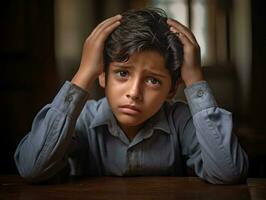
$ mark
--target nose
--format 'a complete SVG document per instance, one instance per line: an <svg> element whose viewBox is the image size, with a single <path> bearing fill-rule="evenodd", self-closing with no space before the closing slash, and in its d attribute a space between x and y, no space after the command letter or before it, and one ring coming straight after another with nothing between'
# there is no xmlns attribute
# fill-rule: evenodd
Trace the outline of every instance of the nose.
<svg viewBox="0 0 266 200"><path fill-rule="evenodd" d="M129 89L126 95L126 97L135 101L142 101L143 97L142 96L141 80L136 78L137 79L131 79L133 80L129 82L130 86L129 84Z"/></svg>

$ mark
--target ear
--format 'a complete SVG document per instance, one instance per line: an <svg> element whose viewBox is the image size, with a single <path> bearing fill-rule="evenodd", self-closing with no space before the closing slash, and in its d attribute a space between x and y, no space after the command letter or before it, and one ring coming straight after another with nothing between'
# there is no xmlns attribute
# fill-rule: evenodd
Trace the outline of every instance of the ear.
<svg viewBox="0 0 266 200"><path fill-rule="evenodd" d="M167 96L167 100L171 100L176 94L178 86L177 88L177 86L173 88L172 88L169 92Z"/></svg>
<svg viewBox="0 0 266 200"><path fill-rule="evenodd" d="M106 84L105 76L105 72L103 72L99 75L98 79L99 77L99 83L102 88L105 88Z"/></svg>

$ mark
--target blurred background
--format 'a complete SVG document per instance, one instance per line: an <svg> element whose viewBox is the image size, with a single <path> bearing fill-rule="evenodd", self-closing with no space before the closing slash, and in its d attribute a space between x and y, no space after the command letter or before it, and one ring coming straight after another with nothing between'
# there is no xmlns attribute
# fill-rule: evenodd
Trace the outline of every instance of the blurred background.
<svg viewBox="0 0 266 200"><path fill-rule="evenodd" d="M13 159L15 148L24 135L29 132L33 118L42 107L51 101L64 82L71 79L78 68L84 40L98 23L109 17L129 9L134 9L146 7L159 7L164 9L170 17L175 18L192 29L196 36L201 47L202 64L205 76L213 91L220 106L225 108L233 113L234 131L238 136L241 144L248 154L250 159L249 177L266 177L266 111L265 101L266 97L265 87L266 73L266 18L264 1L258 0L126 0L13 0L1 2L0 19L1 34L0 41L0 87L1 97L0 120L1 126L0 149L1 158L0 173L5 174L17 173ZM100 98L104 93L96 83L93 90L93 98ZM184 99L183 90L184 86L181 84L176 99Z"/></svg>

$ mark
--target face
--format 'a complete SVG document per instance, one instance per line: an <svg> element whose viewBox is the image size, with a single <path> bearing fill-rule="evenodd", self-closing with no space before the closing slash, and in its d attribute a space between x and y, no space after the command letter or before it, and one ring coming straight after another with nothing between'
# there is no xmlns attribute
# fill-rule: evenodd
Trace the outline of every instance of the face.
<svg viewBox="0 0 266 200"><path fill-rule="evenodd" d="M173 95L174 91L171 91L171 77L169 72L165 65L165 60L158 52L152 51L146 51L138 53L134 53L127 62L110 62L107 81L105 82L105 75L100 75L100 85L105 88L105 93L112 110L120 126L124 132L132 130L139 130L147 120L155 114L159 110L166 99Z"/></svg>

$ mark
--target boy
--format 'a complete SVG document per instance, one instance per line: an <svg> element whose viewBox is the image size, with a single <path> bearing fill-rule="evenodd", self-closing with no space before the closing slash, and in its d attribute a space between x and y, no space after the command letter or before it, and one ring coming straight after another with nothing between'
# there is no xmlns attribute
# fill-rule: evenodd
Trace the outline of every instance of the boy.
<svg viewBox="0 0 266 200"><path fill-rule="evenodd" d="M195 38L189 29L172 19L167 19L163 12L159 10L143 9L129 12L109 18L97 26L85 42L79 69L71 81L65 83L51 104L44 107L37 115L33 123L31 132L25 136L18 146L15 155L15 161L20 174L30 182L39 182L48 180L66 169L70 170L69 175L101 176L105 175L128 176L151 175L170 175L180 176L184 175L183 164L193 169L198 176L212 183L236 183L246 178L248 167L248 158L238 143L237 138L231 133L232 125L231 114L223 109L218 108L209 88L203 77L200 64L200 56L199 47ZM96 101L86 101L92 84L99 77L99 84L105 89L106 98ZM169 101L175 94L180 75L186 86L185 92L189 106L180 102L170 103Z"/></svg>

